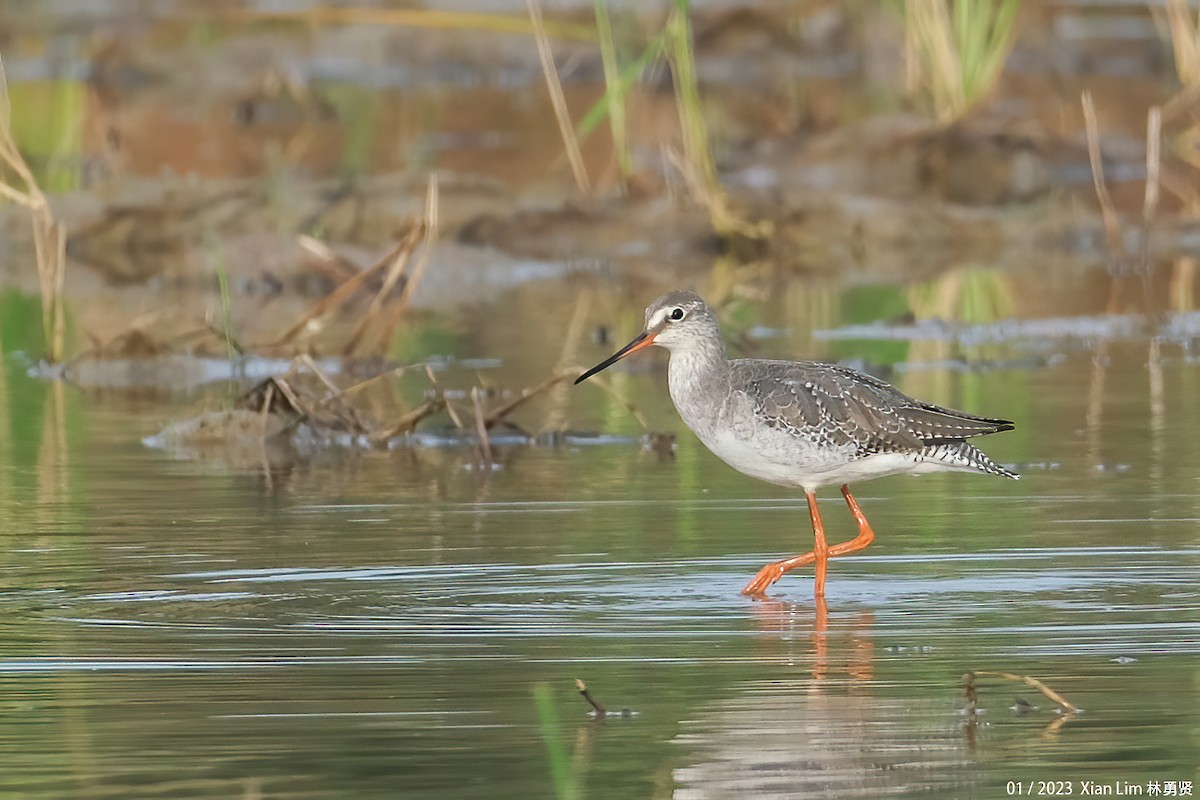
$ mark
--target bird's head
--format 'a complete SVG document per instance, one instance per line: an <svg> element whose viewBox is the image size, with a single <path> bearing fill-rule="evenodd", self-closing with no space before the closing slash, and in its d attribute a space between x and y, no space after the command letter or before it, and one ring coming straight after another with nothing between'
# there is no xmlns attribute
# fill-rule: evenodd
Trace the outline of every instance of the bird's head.
<svg viewBox="0 0 1200 800"><path fill-rule="evenodd" d="M583 374L576 380L576 384L612 365L626 356L653 345L662 346L673 352L681 352L720 340L719 326L715 316L701 297L691 291L674 291L662 296L648 306L645 313L645 325L643 331L625 346L608 358Z"/></svg>

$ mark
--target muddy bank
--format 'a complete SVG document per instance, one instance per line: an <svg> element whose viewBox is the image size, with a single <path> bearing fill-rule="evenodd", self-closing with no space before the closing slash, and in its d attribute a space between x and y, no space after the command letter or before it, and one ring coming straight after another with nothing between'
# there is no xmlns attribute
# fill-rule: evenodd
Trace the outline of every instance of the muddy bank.
<svg viewBox="0 0 1200 800"><path fill-rule="evenodd" d="M1169 49L1147 13L1116 8L1093 16L1052 4L1026 4L1003 73L974 107L954 121L937 120L928 98L904 86L904 20L887 10L696 3L690 20L701 122L682 117L678 55L649 58L623 97L629 160L623 161L605 115L580 134L580 163L590 186L576 185L523 5L479 15L384 9L276 9L269 14L218 5L201 18L161 9L130 24L95 9L100 25L81 38L51 8L38 24L0 7L6 61L20 141L68 231L65 287L70 361L37 373L97 392L186 394L286 375L297 355L312 357L340 381L364 369L505 357L490 370L511 393L590 356L633 325L648 299L677 285L700 288L721 312L734 350L848 359L872 369L903 370L915 364L1039 366L1061 353L1028 347L1034 339L1081 342L1151 337L1190 342L1200 233L1186 142L1193 108L1174 79ZM604 66L591 7L556 9L546 23L568 120L580 127L605 93ZM28 221L22 208L0 207L0 279L13 329L34 330L39 284ZM614 16L620 60L632 64L665 29L662 13L627 8ZM1147 181L1146 112L1163 105L1163 148L1154 213L1144 212ZM683 143L698 123L705 131L716 178L707 189ZM1091 153L1079 93L1094 97L1097 141ZM28 331L7 341L35 362L41 343ZM720 203L746 224L731 233L716 217ZM536 430L564 430L570 416L560 410ZM1094 184L1101 174L1112 204L1103 214ZM454 392L487 383L464 375ZM1005 352L959 352L995 345Z"/></svg>

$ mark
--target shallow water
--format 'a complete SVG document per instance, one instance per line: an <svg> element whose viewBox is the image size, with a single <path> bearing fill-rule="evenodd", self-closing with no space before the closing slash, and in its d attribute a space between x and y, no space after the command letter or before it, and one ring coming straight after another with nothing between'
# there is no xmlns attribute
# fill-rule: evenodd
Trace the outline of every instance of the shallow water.
<svg viewBox="0 0 1200 800"><path fill-rule="evenodd" d="M502 467L481 475L467 450L332 451L301 462L247 469L182 460L141 444L171 411L32 380L12 358L6 361L0 465L0 513L3 517L0 791L20 797L271 796L879 797L1001 797L1041 780L1103 783L1196 780L1200 709L1195 657L1200 648L1200 471L1195 364L1169 346L1147 367L1147 347L1137 342L1065 355L1052 366L962 374L920 369L899 374L901 387L948 403L1016 418L1018 430L986 440L988 453L1025 473L1019 482L964 475L879 480L857 490L880 537L865 554L837 560L831 566L827 615L813 608L810 571L789 574L762 603L737 594L764 561L808 547L810 532L802 499L735 474L704 451L673 417L657 369L620 376L649 416L681 434L674 460L624 441L549 449L501 448ZM1034 675L1083 711L1068 717L1026 685L979 677L977 717L965 716L962 677L969 670ZM571 398L579 420L609 418L606 396L581 386ZM832 539L851 536L849 518L834 492L822 504ZM572 683L582 677L598 701L632 716L596 721ZM1018 714L1017 697L1038 708Z"/></svg>

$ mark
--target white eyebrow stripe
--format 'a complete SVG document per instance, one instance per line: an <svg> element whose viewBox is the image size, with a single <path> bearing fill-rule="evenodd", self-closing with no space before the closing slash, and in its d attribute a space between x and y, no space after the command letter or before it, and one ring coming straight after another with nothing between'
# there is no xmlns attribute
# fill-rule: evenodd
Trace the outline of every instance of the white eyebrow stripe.
<svg viewBox="0 0 1200 800"><path fill-rule="evenodd" d="M665 322L668 310L664 308L655 311L649 318L646 326L648 330L662 324Z"/></svg>

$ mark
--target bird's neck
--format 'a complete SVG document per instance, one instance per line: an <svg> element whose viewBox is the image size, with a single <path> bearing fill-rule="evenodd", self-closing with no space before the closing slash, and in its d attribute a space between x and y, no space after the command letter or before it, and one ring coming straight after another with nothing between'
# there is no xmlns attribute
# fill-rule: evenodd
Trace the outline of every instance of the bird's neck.
<svg viewBox="0 0 1200 800"><path fill-rule="evenodd" d="M669 387L672 399L683 420L694 430L719 412L720 405L727 396L729 389L729 366L723 343L719 340L698 343L688 348L671 351L668 369Z"/></svg>

